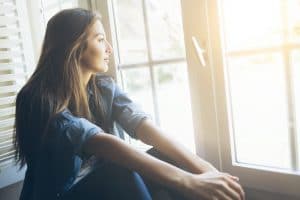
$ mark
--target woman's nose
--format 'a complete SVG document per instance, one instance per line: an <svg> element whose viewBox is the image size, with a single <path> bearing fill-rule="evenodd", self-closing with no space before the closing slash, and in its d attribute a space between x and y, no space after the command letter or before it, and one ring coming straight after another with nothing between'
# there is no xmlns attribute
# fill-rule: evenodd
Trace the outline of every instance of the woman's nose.
<svg viewBox="0 0 300 200"><path fill-rule="evenodd" d="M106 53L111 54L113 53L113 49L110 43L108 42L107 41L106 48Z"/></svg>

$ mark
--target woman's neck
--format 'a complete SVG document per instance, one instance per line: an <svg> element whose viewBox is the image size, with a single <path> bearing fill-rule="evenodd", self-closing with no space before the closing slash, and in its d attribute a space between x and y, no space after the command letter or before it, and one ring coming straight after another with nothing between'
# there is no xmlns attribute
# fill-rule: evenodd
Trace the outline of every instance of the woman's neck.
<svg viewBox="0 0 300 200"><path fill-rule="evenodd" d="M89 81L92 75L92 73L87 71L83 71L82 74L82 80L85 87L87 87Z"/></svg>

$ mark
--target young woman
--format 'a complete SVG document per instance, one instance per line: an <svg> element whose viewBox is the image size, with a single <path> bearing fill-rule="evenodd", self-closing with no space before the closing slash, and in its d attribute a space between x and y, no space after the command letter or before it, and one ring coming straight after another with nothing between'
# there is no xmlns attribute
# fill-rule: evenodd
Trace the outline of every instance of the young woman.
<svg viewBox="0 0 300 200"><path fill-rule="evenodd" d="M158 191L165 191L163 199L234 199L239 200L245 198L243 190L238 182L238 178L228 174L219 172L210 164L188 151L175 141L165 135L161 129L153 124L151 119L132 102L119 88L109 76L100 75L108 69L109 56L112 52L112 47L107 41L99 15L87 10L76 8L61 11L53 17L48 22L41 54L36 70L28 81L18 94L16 101L16 112L15 135L16 158L22 168L26 163L27 169L21 196L21 200L77 199L154 199ZM154 156L136 150L114 135L114 123L118 123L131 136L140 140L154 147L151 151Z"/></svg>

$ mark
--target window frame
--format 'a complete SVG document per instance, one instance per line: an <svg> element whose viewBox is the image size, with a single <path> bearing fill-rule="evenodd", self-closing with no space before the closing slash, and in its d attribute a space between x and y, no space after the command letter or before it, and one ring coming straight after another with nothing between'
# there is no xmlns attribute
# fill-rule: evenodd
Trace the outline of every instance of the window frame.
<svg viewBox="0 0 300 200"><path fill-rule="evenodd" d="M237 163L232 159L233 152L233 148L229 145L233 143L230 132L232 131L231 123L229 101L227 83L224 66L224 56L222 50L224 44L222 39L221 30L222 25L219 19L220 9L220 0L182 1L185 36L188 63L190 69L193 104L193 108L196 112L195 116L201 119L200 125L196 128L196 134L201 135L201 140L197 143L203 147L198 154L203 156L207 160L211 162L221 170L239 176L241 184L247 188L251 188L284 194L292 195L298 197L300 196L300 192L297 185L300 181L300 172L290 172L277 169ZM191 36L196 36L203 45L205 51L205 55L208 65L204 68L199 62L191 41ZM196 87L196 85L203 85L206 87ZM193 20L198 22L193 24ZM203 74L208 77L205 78ZM214 149L210 148L212 145Z"/></svg>

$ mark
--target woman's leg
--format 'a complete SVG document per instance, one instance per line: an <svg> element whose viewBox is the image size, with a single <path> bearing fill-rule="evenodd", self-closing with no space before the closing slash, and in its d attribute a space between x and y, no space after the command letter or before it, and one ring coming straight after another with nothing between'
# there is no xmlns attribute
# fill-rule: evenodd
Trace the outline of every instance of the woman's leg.
<svg viewBox="0 0 300 200"><path fill-rule="evenodd" d="M150 200L152 199L148 190L139 174L135 172L129 170L125 168L110 162L105 162L95 170L80 181L66 194L63 200L123 200L121 199L128 200Z"/></svg>

